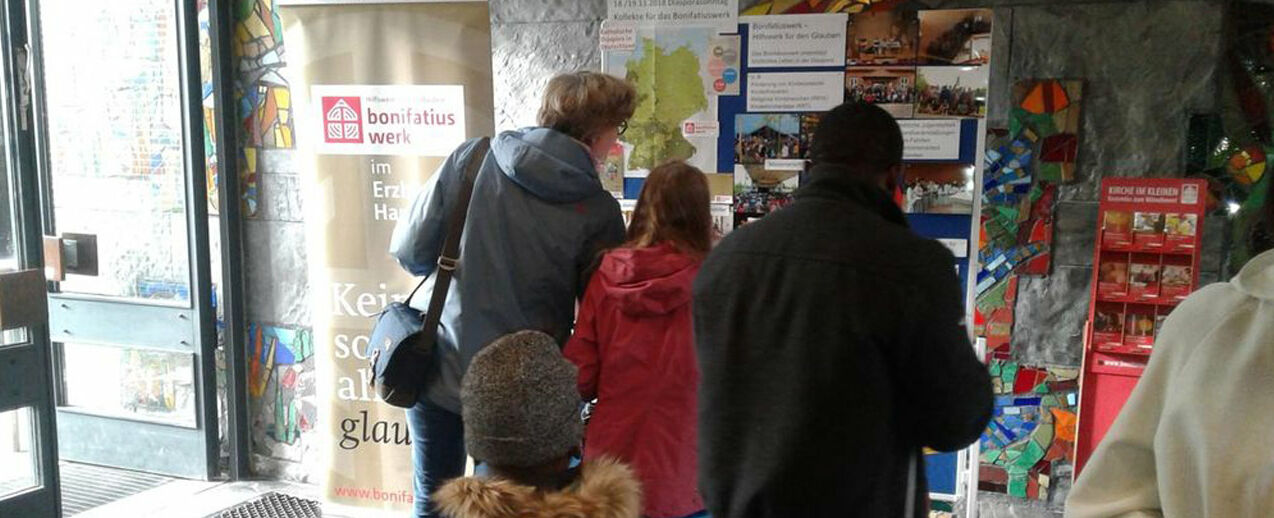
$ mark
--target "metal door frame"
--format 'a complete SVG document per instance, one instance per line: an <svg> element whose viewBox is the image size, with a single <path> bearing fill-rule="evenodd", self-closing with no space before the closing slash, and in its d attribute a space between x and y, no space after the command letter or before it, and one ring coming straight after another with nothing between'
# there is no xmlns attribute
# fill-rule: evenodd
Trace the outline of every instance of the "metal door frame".
<svg viewBox="0 0 1274 518"><path fill-rule="evenodd" d="M219 451L215 353L217 338L211 278L208 201L203 135L202 87L200 78L198 14L196 0L173 0L175 7L182 111L183 155L188 248L190 299L186 306L150 304L77 294L49 293L50 339L64 338L104 345L147 348L193 354L196 413L194 428L58 407L57 414L61 458L198 479L211 479L219 473ZM40 17L38 1L29 0L25 9L31 56L35 152L43 209L43 231L52 235L54 227L47 133ZM60 366L55 366L56 402L65 401ZM127 319L129 326L119 326L120 319Z"/></svg>
<svg viewBox="0 0 1274 518"><path fill-rule="evenodd" d="M22 97L26 82L27 39L22 1L5 1L0 12L0 87L4 92L0 116L7 144L2 158L8 168L9 196L12 209L16 257L19 270L33 269L43 270L41 219L41 178L34 164L31 105ZM7 363L17 376L5 376L12 387L0 387L0 411L30 406L33 412L33 442L39 446L36 452L41 486L0 500L0 515L27 516L34 518L53 518L61 515L61 501L55 404L47 323L27 327L27 345L0 349L0 363Z"/></svg>
<svg viewBox="0 0 1274 518"><path fill-rule="evenodd" d="M248 338L245 305L246 299L242 229L241 190L238 168L239 147L237 110L233 94L235 68L231 46L234 36L234 0L208 0L215 122L215 147L219 172L218 179L222 283L222 324L226 366L227 436L229 459L227 476L232 480L251 478L250 453L250 418L248 414Z"/></svg>

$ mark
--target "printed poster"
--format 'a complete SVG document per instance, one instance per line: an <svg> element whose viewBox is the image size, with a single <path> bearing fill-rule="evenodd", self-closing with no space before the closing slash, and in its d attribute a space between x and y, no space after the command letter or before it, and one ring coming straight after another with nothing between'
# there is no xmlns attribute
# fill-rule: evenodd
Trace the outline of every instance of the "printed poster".
<svg viewBox="0 0 1274 518"><path fill-rule="evenodd" d="M751 73L747 75L748 87L746 106L747 112L823 112L828 111L843 103L845 94L844 85L844 73L837 71L830 72L783 72Z"/></svg>
<svg viewBox="0 0 1274 518"><path fill-rule="evenodd" d="M923 119L897 120L903 135L904 141L904 161L919 160L934 160L957 161L960 157L961 121L956 119L941 119L937 120Z"/></svg>
<svg viewBox="0 0 1274 518"><path fill-rule="evenodd" d="M693 1L671 0L607 0L608 20L630 23L637 25L690 25L709 26L721 33L732 33L736 31L739 11L738 0L703 0Z"/></svg>
<svg viewBox="0 0 1274 518"><path fill-rule="evenodd" d="M733 41L717 36L714 28L698 26L648 26L636 28L636 47L631 51L607 51L603 53L603 72L632 81L638 92L639 104L621 140L631 148L627 160L628 176L639 176L668 160L682 160L704 171L715 171L717 167L717 131L702 132L699 128L715 128L717 124L718 94L727 95L728 63L740 59L730 53Z"/></svg>
<svg viewBox="0 0 1274 518"><path fill-rule="evenodd" d="M461 141L494 133L490 54L490 22L487 2L433 2L372 5L315 5L280 8L288 49L289 74L296 105L298 164L305 197L310 292L320 408L317 425L325 470L319 477L326 501L404 514L412 508L412 451L404 410L381 403L368 383L371 376L366 350L372 319L388 302L402 300L418 280L405 272L387 252L392 231L422 185Z"/></svg>
<svg viewBox="0 0 1274 518"><path fill-rule="evenodd" d="M773 67L842 67L846 61L846 45L847 15L843 13L830 14L817 14L762 16L749 17L749 53L747 61L750 68Z"/></svg>

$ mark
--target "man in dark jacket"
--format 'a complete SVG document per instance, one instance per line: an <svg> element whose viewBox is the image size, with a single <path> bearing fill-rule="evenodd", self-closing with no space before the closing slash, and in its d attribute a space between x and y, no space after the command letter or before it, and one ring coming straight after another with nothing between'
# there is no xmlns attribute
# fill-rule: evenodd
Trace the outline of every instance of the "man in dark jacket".
<svg viewBox="0 0 1274 518"><path fill-rule="evenodd" d="M812 144L813 167L792 205L735 231L710 255L695 283L694 317L697 350L702 372L700 399L700 485L708 508L715 518L764 517L870 517L927 516L927 495L921 451L924 446L948 452L975 441L992 416L990 378L969 343L953 255L939 243L914 235L888 193L901 170L903 140L897 123L879 107L857 103L839 106L823 119Z"/></svg>

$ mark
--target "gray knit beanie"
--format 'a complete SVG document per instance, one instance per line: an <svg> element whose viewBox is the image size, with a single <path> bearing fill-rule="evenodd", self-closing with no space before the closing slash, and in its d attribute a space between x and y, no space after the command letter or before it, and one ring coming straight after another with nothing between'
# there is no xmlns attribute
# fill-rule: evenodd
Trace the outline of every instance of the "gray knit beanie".
<svg viewBox="0 0 1274 518"><path fill-rule="evenodd" d="M582 425L579 413L580 399L577 387L577 368L563 357L557 344L551 336L538 331L522 331L501 337L480 351L473 359L462 381L461 397L465 442L469 454L476 459L496 466L531 467L559 458L581 443Z"/></svg>

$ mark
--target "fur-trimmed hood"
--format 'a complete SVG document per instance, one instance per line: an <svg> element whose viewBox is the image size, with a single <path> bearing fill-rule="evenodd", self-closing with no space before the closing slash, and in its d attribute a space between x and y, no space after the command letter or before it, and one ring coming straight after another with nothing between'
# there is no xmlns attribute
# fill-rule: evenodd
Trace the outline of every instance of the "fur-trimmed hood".
<svg viewBox="0 0 1274 518"><path fill-rule="evenodd" d="M559 492L543 492L502 479L474 477L460 478L447 483L433 496L441 514L449 518L638 518L642 509L641 488L631 469L620 462L610 459L583 462L577 481Z"/></svg>

